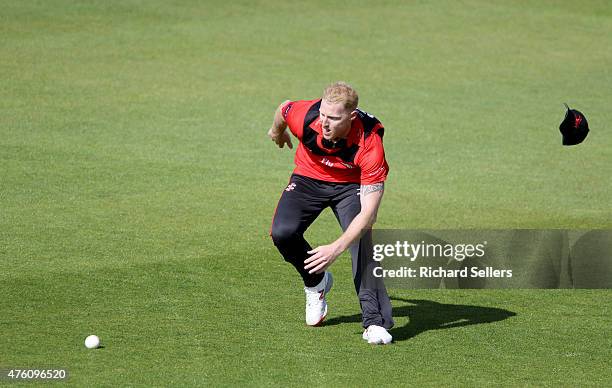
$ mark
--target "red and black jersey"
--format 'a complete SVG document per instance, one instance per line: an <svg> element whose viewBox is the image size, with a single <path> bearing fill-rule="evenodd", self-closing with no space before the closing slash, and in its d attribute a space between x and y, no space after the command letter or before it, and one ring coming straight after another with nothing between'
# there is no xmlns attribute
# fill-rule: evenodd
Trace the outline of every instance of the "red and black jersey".
<svg viewBox="0 0 612 388"><path fill-rule="evenodd" d="M367 185L385 181L389 168L385 158L382 139L384 133L384 129L380 121L373 116L357 108L357 117L352 121L352 125L346 141L341 141L334 147L323 139L319 111L321 99L315 100L290 101L281 106L281 112L291 131L300 141L295 156L296 167L293 173L324 181L343 183L349 182Z"/></svg>

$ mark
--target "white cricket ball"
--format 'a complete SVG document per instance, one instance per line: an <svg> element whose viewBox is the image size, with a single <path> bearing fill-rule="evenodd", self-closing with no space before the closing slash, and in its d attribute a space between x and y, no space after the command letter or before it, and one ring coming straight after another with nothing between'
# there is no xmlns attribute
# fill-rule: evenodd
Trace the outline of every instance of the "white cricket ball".
<svg viewBox="0 0 612 388"><path fill-rule="evenodd" d="M100 343L100 339L95 335L89 335L85 340L85 346L90 349L98 348Z"/></svg>

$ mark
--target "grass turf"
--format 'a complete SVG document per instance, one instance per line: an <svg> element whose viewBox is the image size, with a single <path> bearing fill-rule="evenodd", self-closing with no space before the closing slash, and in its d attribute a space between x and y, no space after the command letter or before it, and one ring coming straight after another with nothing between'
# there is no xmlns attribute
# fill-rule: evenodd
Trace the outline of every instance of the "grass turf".
<svg viewBox="0 0 612 388"><path fill-rule="evenodd" d="M0 135L0 261L0 367L68 367L73 385L398 385L612 385L609 290L484 291L392 290L397 321L395 346L380 348L363 344L347 255L334 265L336 285L330 296L331 312L327 327L312 330L303 326L303 297L297 277L275 250L267 234L274 206L292 168L292 152L275 149L265 135L275 107L282 99L316 98L325 84L338 79L350 81L361 93L361 107L377 115L386 126L385 144L391 171L377 227L389 228L611 228L611 138L605 130L611 120L612 7L606 1L404 2L235 2L81 1L5 1L0 16ZM562 101L584 112L593 131L583 145L563 149L557 127L564 114ZM340 230L328 211L307 234L314 245L326 242ZM90 332L100 335L105 348L87 351L81 342Z"/></svg>

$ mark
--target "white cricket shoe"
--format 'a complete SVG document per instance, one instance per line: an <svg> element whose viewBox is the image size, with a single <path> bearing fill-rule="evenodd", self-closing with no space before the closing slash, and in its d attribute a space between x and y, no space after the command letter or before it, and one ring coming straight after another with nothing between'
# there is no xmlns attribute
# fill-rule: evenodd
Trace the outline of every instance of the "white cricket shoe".
<svg viewBox="0 0 612 388"><path fill-rule="evenodd" d="M385 328L380 326L374 325L370 325L364 332L362 336L364 340L368 341L369 344L388 344L392 342L392 337Z"/></svg>
<svg viewBox="0 0 612 388"><path fill-rule="evenodd" d="M322 280L316 287L305 287L304 289L306 296L306 324L310 326L317 326L321 324L327 315L327 305L325 297L332 287L333 283L333 278L330 272L326 271Z"/></svg>

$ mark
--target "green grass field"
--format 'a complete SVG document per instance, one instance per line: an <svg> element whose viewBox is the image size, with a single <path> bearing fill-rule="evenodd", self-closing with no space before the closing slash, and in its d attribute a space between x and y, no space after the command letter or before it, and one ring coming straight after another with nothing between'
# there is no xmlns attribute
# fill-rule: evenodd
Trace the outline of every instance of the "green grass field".
<svg viewBox="0 0 612 388"><path fill-rule="evenodd" d="M360 92L360 105L385 123L385 149L391 169L377 227L417 229L512 228L611 229L612 123L612 5L607 1L396 1L372 2L175 1L4 1L0 18L0 368L67 368L75 386L196 386L207 385L304 386L447 385L558 386L612 386L612 316L609 290L393 290L396 344L375 348L362 341L358 302L352 288L350 260L346 254L333 266L335 280L327 326L313 329L303 325L304 297L298 277L276 250L268 235L274 207L293 167L293 152L276 149L266 136L275 107L285 99L316 98L330 81L347 80ZM592 129L585 143L575 147L562 147L558 126L564 115L563 101L585 113ZM334 218L328 211L309 229L308 238L317 246L340 234ZM87 351L82 340L93 332L101 337L104 348Z"/></svg>

